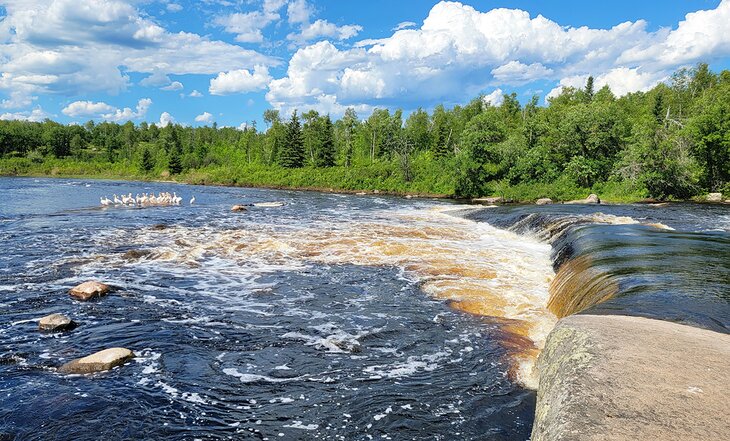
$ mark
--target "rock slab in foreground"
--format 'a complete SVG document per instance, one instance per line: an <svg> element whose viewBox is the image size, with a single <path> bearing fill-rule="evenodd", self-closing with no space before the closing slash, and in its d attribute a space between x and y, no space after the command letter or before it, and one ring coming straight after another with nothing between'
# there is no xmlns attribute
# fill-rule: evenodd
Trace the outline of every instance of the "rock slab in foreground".
<svg viewBox="0 0 730 441"><path fill-rule="evenodd" d="M76 323L66 316L61 314L56 313L45 316L39 319L38 324L39 330L44 331L51 332L55 332L69 330L75 327Z"/></svg>
<svg viewBox="0 0 730 441"><path fill-rule="evenodd" d="M553 201L549 198L541 198L536 201L536 205L548 205L553 204Z"/></svg>
<svg viewBox="0 0 730 441"><path fill-rule="evenodd" d="M728 361L730 357L730 335L668 322L637 317L602 315L574 315L561 320L549 336L538 362L540 377L535 420L531 439L535 441L574 440L702 440L725 439L730 432L730 420L726 417L730 405Z"/></svg>
<svg viewBox="0 0 730 441"><path fill-rule="evenodd" d="M94 281L87 281L71 289L69 293L71 296L79 300L85 301L107 294L110 290L109 286L100 282Z"/></svg>
<svg viewBox="0 0 730 441"><path fill-rule="evenodd" d="M133 358L134 354L131 350L124 348L110 348L95 353L85 357L71 361L61 366L58 371L62 373L73 374L85 374L108 370L120 365Z"/></svg>

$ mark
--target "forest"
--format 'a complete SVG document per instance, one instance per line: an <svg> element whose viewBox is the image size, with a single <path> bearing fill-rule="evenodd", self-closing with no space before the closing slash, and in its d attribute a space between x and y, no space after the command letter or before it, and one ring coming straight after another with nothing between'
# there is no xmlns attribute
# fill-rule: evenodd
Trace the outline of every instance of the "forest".
<svg viewBox="0 0 730 441"><path fill-rule="evenodd" d="M54 122L0 121L0 174L168 180L191 183L405 193L462 197L497 195L523 202L543 197L564 200L596 193L606 200L625 201L643 199L686 199L717 191L730 196L730 71L713 72L703 62L692 68L684 68L650 90L616 97L607 85L596 91L591 76L583 88L567 88L541 106L537 95L523 104L515 93L505 94L500 105L491 105L480 95L467 103L449 108L439 104L430 113L420 108L406 115L400 110L376 109L366 117L349 108L339 120L313 110L284 116L272 108L263 113L264 129L253 123L244 128L210 126L198 127L89 121L82 125L64 125Z"/></svg>

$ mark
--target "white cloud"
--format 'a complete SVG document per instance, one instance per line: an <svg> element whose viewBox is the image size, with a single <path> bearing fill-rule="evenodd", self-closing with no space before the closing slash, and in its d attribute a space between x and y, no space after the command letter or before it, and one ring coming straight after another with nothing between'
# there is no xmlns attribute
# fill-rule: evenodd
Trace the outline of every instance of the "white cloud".
<svg viewBox="0 0 730 441"><path fill-rule="evenodd" d="M119 122L144 118L148 110L152 103L152 100L148 98L139 99L135 111L128 107L120 109L103 102L77 101L71 103L62 110L62 113L73 118L85 117L92 118L97 118L109 121Z"/></svg>
<svg viewBox="0 0 730 441"><path fill-rule="evenodd" d="M160 115L160 119L158 125L160 127L165 127L170 124L174 124L175 122L175 118L167 112L164 112Z"/></svg>
<svg viewBox="0 0 730 441"><path fill-rule="evenodd" d="M512 84L516 85L523 84L539 79L548 77L553 73L552 69L547 68L540 63L533 63L529 65L524 64L518 61L513 60L492 70L491 73L496 80L504 84Z"/></svg>
<svg viewBox="0 0 730 441"><path fill-rule="evenodd" d="M201 114L196 116L195 119L196 122L209 123L213 122L213 116L210 112L205 112Z"/></svg>
<svg viewBox="0 0 730 441"><path fill-rule="evenodd" d="M161 88L161 90L168 91L175 91L182 90L184 87L182 83L178 81L175 81L166 86Z"/></svg>
<svg viewBox="0 0 730 441"><path fill-rule="evenodd" d="M291 0L288 5L287 12L288 18L288 22L292 24L301 23L305 23L309 22L309 18L313 11L310 5L304 0Z"/></svg>
<svg viewBox="0 0 730 441"><path fill-rule="evenodd" d="M257 65L252 72L245 69L235 70L227 72L220 72L217 77L211 79L210 83L209 92L213 95L226 95L236 93L246 93L264 89L272 79L266 66Z"/></svg>
<svg viewBox="0 0 730 441"><path fill-rule="evenodd" d="M194 90L187 96L191 97L198 98L203 96L204 95L197 90Z"/></svg>
<svg viewBox="0 0 730 441"><path fill-rule="evenodd" d="M415 22L409 21L404 21L395 26L392 30L394 31L398 31L404 29L413 27L417 25Z"/></svg>
<svg viewBox="0 0 730 441"><path fill-rule="evenodd" d="M488 94L483 97L483 101L488 104L495 106L501 105L504 99L504 92L499 88Z"/></svg>
<svg viewBox="0 0 730 441"><path fill-rule="evenodd" d="M180 5L176 3L168 3L166 7L167 10L174 13L179 12L183 10L183 7Z"/></svg>
<svg viewBox="0 0 730 441"><path fill-rule="evenodd" d="M276 60L251 50L188 32L170 32L137 9L138 0L5 0L3 4L6 14L0 22L0 39L4 42L0 48L0 90L20 91L27 97L44 93L75 95L92 92L121 93L129 86L129 78L124 72L148 73L152 75L142 81L143 85L169 85L169 74L212 74L235 67L240 68L251 67L257 64L277 64Z"/></svg>
<svg viewBox="0 0 730 441"><path fill-rule="evenodd" d="M361 41L351 48L338 48L325 40L300 48L291 57L286 75L270 82L266 100L277 109L331 106L401 106L406 108L432 105L440 102L453 103L462 102L486 90L505 84L525 84L538 80L558 81L576 77L584 78L591 74L596 77L596 85L609 84L618 95L650 87L665 78L669 71L687 63L730 55L730 32L726 31L730 16L730 0L723 0L716 9L688 14L675 30L663 29L649 33L646 21L624 22L607 29L577 28L561 25L540 15L533 17L523 10L499 8L483 12L458 2L440 2L433 7L419 28L410 29L405 26L386 38Z"/></svg>
<svg viewBox="0 0 730 441"><path fill-rule="evenodd" d="M28 112L6 113L0 114L0 120L20 120L34 122L41 122L49 116L39 107Z"/></svg>
<svg viewBox="0 0 730 441"><path fill-rule="evenodd" d="M663 72L642 72L639 68L633 69L624 67L620 67L601 74L594 78L594 89L597 90L607 85L615 95L622 96L632 92L649 90L655 86L660 82L667 80L668 76ZM564 87L570 87L581 89L585 87L589 75L576 75L561 79L558 85L547 94L546 98L552 98L560 95Z"/></svg>
<svg viewBox="0 0 730 441"><path fill-rule="evenodd" d="M358 25L348 25L338 26L326 20L318 19L313 23L303 25L300 34L289 34L288 39L302 42L322 38L330 38L338 40L344 40L352 38L362 31L362 27Z"/></svg>

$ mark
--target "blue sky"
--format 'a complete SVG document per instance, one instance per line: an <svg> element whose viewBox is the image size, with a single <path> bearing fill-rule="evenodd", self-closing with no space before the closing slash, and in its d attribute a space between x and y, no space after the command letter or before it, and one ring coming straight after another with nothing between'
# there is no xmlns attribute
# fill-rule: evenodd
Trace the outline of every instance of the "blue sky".
<svg viewBox="0 0 730 441"><path fill-rule="evenodd" d="M651 88L678 68L707 60L715 70L730 65L730 0L685 0L589 2L581 1L472 1L456 2L372 0L367 2L319 0L0 0L0 118L40 120L46 117L66 123L98 120L167 123L237 125L256 120L260 125L262 112L271 106L288 115L293 109L314 109L337 116L351 106L364 118L376 107L401 108L408 112L419 107L430 109L438 103L459 104L483 93L492 103L498 103L502 93L516 92L522 101L537 93L543 100L566 86L581 86L589 74L594 76L599 87L607 83L617 95Z"/></svg>

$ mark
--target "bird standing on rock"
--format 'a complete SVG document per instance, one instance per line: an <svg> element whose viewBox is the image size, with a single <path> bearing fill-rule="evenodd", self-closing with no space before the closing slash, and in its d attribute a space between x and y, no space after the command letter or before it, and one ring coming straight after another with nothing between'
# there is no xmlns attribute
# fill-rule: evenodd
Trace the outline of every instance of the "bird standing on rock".
<svg viewBox="0 0 730 441"><path fill-rule="evenodd" d="M190 201L190 205L193 205L196 199L195 200L195 196L193 196Z"/></svg>

